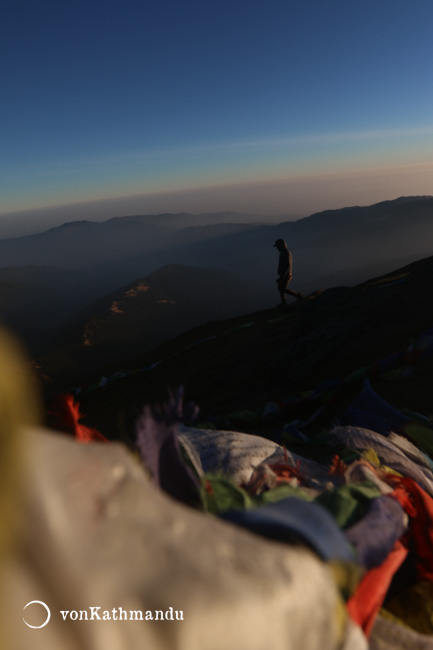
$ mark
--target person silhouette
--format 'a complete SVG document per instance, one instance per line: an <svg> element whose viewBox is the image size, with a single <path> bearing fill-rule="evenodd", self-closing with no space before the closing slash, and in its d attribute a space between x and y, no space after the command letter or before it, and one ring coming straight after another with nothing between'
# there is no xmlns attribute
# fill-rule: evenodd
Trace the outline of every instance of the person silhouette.
<svg viewBox="0 0 433 650"><path fill-rule="evenodd" d="M279 276L276 281L278 290L280 294L281 300L280 306L284 306L287 304L286 299L286 294L292 295L301 301L305 294L288 289L288 285L292 278L292 255L284 239L277 239L274 245L279 252L279 261L277 274Z"/></svg>

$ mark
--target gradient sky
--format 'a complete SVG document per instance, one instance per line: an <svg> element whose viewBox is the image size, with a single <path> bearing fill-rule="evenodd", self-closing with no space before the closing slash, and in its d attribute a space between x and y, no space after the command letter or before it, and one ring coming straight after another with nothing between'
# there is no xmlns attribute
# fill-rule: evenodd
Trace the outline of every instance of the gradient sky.
<svg viewBox="0 0 433 650"><path fill-rule="evenodd" d="M360 2L312 0L211 0L3 0L0 11L0 47L1 57L0 214L57 205L104 200L135 195L139 211L157 203L159 211L188 209L188 201L201 210L237 209L266 213L267 199L278 186L268 213L296 213L392 198L404 194L433 194L433 3L429 0L364 0ZM132 204L116 201L119 216ZM92 210L88 206L85 218L91 218Z"/></svg>

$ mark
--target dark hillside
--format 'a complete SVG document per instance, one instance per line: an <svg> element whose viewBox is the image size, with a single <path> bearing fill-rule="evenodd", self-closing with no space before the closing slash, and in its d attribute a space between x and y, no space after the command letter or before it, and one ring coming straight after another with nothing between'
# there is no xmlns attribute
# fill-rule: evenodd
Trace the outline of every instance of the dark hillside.
<svg viewBox="0 0 433 650"><path fill-rule="evenodd" d="M129 430L138 411L144 403L165 400L169 386L185 385L187 398L195 401L201 406L201 420L223 419L229 427L235 420L226 419L230 413L263 409L267 402L282 401L312 390L321 382L336 378L343 378L396 352L406 351L416 338L433 325L433 302L430 297L433 278L433 258L427 258L391 273L354 287L338 287L311 295L300 304L295 303L283 311L276 309L266 310L228 320L211 322L185 333L121 367L107 366L104 371L103 387L99 387L100 375L81 386L80 400L89 422L116 438L121 430ZM380 394L398 407L431 412L433 402L432 359L428 356L415 365L407 364L407 371L395 377L372 372L371 381L380 388ZM243 429L268 426L259 423L251 416L250 422L243 423ZM124 376L113 374L120 370Z"/></svg>
<svg viewBox="0 0 433 650"><path fill-rule="evenodd" d="M178 265L168 265L117 290L92 303L81 311L74 325L66 329L51 350L42 355L39 360L44 372L63 385L84 381L91 373L104 372L107 366L114 367L127 361L186 330L210 319L229 317L251 309L257 302L254 292L233 274L226 271Z"/></svg>

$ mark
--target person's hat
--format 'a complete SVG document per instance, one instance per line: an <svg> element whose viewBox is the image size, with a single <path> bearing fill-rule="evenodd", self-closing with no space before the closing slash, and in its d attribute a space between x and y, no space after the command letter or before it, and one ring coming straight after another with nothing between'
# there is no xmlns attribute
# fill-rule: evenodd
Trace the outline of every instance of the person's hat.
<svg viewBox="0 0 433 650"><path fill-rule="evenodd" d="M285 245L285 241L282 239L277 239L274 244L273 246L276 247L280 245Z"/></svg>

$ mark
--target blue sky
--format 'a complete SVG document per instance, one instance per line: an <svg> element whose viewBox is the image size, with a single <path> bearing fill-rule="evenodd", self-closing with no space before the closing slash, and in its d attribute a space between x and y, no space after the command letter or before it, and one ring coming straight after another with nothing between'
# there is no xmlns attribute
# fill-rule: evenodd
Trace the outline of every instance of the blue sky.
<svg viewBox="0 0 433 650"><path fill-rule="evenodd" d="M314 194L315 179L333 175L335 186L322 208L341 207L351 196L339 191L335 175L341 174L343 187L347 173L364 175L378 169L380 178L387 178L382 190L385 198L414 193L433 194L433 86L431 82L433 5L432 0L365 0L361 2L310 0L295 3L288 0L173 1L169 0L73 0L5 0L0 11L0 52L3 63L0 150L0 213L123 196L183 193L218 186L221 200L226 185L248 188L250 183L289 182L293 190L274 210L291 212L291 195L297 212L303 209L296 191L295 178L311 179L308 196ZM409 174L402 185L402 167L419 166L423 175ZM382 195L368 192L364 186L365 205ZM398 180L394 192L393 175L398 168ZM228 194L226 209L232 209Z"/></svg>

